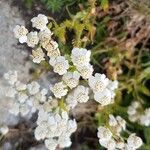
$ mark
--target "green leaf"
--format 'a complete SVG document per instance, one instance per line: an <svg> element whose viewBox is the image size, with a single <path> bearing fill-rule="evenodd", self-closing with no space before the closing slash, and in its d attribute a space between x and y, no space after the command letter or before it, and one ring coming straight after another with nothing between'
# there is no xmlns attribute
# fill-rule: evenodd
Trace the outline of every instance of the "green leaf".
<svg viewBox="0 0 150 150"><path fill-rule="evenodd" d="M149 144L150 144L150 127L148 128L144 128L144 136L146 140L146 143Z"/></svg>
<svg viewBox="0 0 150 150"><path fill-rule="evenodd" d="M104 11L107 11L109 7L109 0L101 0L101 6Z"/></svg>
<svg viewBox="0 0 150 150"><path fill-rule="evenodd" d="M149 79L150 79L150 67L145 69L141 72L141 73L138 78L138 81L141 82L144 78Z"/></svg>
<svg viewBox="0 0 150 150"><path fill-rule="evenodd" d="M138 91L139 91L144 94L148 96L150 96L150 91L143 85L139 85L138 87Z"/></svg>
<svg viewBox="0 0 150 150"><path fill-rule="evenodd" d="M33 0L25 0L25 4L27 8L31 9L31 8L33 4Z"/></svg>

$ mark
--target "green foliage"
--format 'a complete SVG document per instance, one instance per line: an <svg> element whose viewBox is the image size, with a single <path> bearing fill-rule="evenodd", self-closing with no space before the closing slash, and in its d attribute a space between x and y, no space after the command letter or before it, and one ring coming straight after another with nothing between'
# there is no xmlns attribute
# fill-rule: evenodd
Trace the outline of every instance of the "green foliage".
<svg viewBox="0 0 150 150"><path fill-rule="evenodd" d="M60 12L64 6L73 2L75 0L41 0L45 5L47 9L51 10L53 13L58 12Z"/></svg>
<svg viewBox="0 0 150 150"><path fill-rule="evenodd" d="M24 0L25 2L26 7L30 9L31 9L31 8L33 4L33 1L35 0Z"/></svg>
<svg viewBox="0 0 150 150"><path fill-rule="evenodd" d="M109 1L107 0L101 0L101 6L104 11L108 10L109 6Z"/></svg>

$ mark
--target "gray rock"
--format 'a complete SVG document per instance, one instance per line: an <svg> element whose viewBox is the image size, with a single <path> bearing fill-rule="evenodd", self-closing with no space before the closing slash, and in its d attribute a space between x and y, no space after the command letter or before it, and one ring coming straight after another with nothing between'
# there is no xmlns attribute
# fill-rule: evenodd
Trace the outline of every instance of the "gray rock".
<svg viewBox="0 0 150 150"><path fill-rule="evenodd" d="M17 123L18 122L18 118L13 116L8 113L8 110L10 106L10 100L5 97L4 94L7 85L3 78L3 74L9 70L17 70L19 75L19 80L23 81L27 81L29 78L28 70L31 65L29 62L25 61L25 60L28 55L28 53L24 46L17 45L17 40L14 38L13 33L13 28L18 24L24 24L24 21L20 15L19 11L16 7L12 7L11 4L11 0L1 0L0 3L0 124L5 123L11 125L13 125Z"/></svg>

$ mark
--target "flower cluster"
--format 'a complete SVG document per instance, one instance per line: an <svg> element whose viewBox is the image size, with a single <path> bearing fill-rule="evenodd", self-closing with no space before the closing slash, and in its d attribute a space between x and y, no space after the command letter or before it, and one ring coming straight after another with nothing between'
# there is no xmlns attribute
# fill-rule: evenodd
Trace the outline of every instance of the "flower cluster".
<svg viewBox="0 0 150 150"><path fill-rule="evenodd" d="M52 87L50 88L56 98L61 98L67 95L67 94L70 88L72 90L69 94L67 98L68 107L74 108L77 103L87 102L89 98L88 93L91 88L94 94L94 99L98 102L103 106L113 103L113 101L115 94L115 90L118 86L118 82L109 80L104 74L102 74L96 73L93 77L93 67L90 63L90 59L91 51L84 48L78 48L76 47L72 49L70 58L71 62L66 59L65 57L60 55L60 53L57 42L53 40L51 36L54 34L49 30L47 26L48 22L48 18L44 15L40 14L32 19L31 18L32 26L38 31L32 31L26 35L27 37L27 45L36 49L32 51L33 62L38 63L39 63L43 60L45 60L45 54L43 51L47 52L46 54L49 58L49 63L53 68L54 72L60 74L58 75L63 75L62 77L62 81L58 83L57 83ZM87 86L79 85L78 87L80 77L82 77L85 81L88 80L88 84ZM19 31L22 26L20 26L20 28L17 26L14 31L15 35L20 33ZM72 105L70 100L69 100L72 96L73 97ZM14 36L17 38L20 36ZM90 88L86 87L89 86Z"/></svg>
<svg viewBox="0 0 150 150"><path fill-rule="evenodd" d="M67 147L71 145L70 135L76 130L77 124L75 120L69 119L68 114L69 110L74 108L78 103L85 103L89 100L90 96L90 90L94 95L94 99L102 106L104 106L112 103L115 95L115 90L118 86L118 82L109 80L104 74L97 73L93 76L93 67L90 63L90 59L91 51L84 48L73 48L69 57L62 56L58 47L58 43L51 38L53 34L48 27L48 18L44 15L40 14L32 19L31 18L32 26L34 30L30 32L23 26L17 25L14 30L15 37L19 40L20 43L26 43L29 47L33 48L32 53L33 63L41 63L41 61L47 60L52 67L54 72L62 76L61 80L50 87L50 90L53 94L53 96L48 96L48 90L39 88L41 87L37 82L33 81L27 85L17 81L17 73L15 74L12 72L5 74L5 77L11 85L14 91L10 93L13 93L12 97L14 97L16 106L13 106L11 112L17 115L18 114L25 115L29 112L34 112L38 110L37 126L35 130L35 138L38 140L44 140L46 147L50 150ZM119 134L125 127L124 121L121 117L117 117L115 126L113 122L114 117L110 116L112 125L114 130ZM84 83L84 84L79 83L81 78Z"/></svg>
<svg viewBox="0 0 150 150"><path fill-rule="evenodd" d="M12 107L10 108L9 112L15 115L19 115L25 116L29 114L29 113L36 112L38 109L38 113L37 126L35 130L35 138L38 140L45 140L45 144L47 148L51 150L56 149L56 147L65 148L63 147L68 147L71 145L71 141L70 137L73 132L75 132L77 125L76 121L74 120L69 119L68 112L64 111L64 109L60 107L59 106L59 102L57 99L50 97L46 94L49 92L45 89L41 89L39 84L37 82L33 81L27 85L22 83L19 81L17 81L17 72L15 71L16 72L9 71L8 73L4 74L5 79L9 81L7 82L11 85L9 91L8 89L6 95L9 97L13 98L14 102ZM0 129L3 134L7 133L6 132L6 127L5 129L4 127Z"/></svg>
<svg viewBox="0 0 150 150"><path fill-rule="evenodd" d="M7 80L10 85L6 91L6 96L13 98L13 101L12 106L9 110L9 112L15 115L18 115L19 113L24 116L25 116L31 111L32 111L28 100L28 96L26 91L27 89L27 85L19 81L18 81L17 77L17 73L15 70L14 72L10 71L9 72L4 74L4 78Z"/></svg>
<svg viewBox="0 0 150 150"><path fill-rule="evenodd" d="M76 131L77 125L76 121L74 120L69 119L67 112L63 111L62 110L61 114L57 113L48 113L42 110L40 110L38 116L37 124L38 124L37 128L35 130L35 138L38 140L45 140L45 144L47 148L51 150L55 150L57 146L58 147L61 148L68 147L71 145L71 141L70 136L72 133Z"/></svg>
<svg viewBox="0 0 150 150"><path fill-rule="evenodd" d="M100 145L101 145L109 150L113 150L117 149L124 150L135 150L141 146L142 145L142 141L140 137L138 137L134 134L130 134L127 140L127 141L121 136L121 132L126 130L126 123L124 119L119 116L115 117L113 115L109 115L109 127L100 126L98 129L97 137L98 135Z"/></svg>
<svg viewBox="0 0 150 150"><path fill-rule="evenodd" d="M140 103L136 101L134 101L134 103L133 101L129 107L128 106L128 110L127 112L129 116L129 120L132 122L137 122L142 125L146 126L150 126L150 108L145 109L143 113L143 109Z"/></svg>

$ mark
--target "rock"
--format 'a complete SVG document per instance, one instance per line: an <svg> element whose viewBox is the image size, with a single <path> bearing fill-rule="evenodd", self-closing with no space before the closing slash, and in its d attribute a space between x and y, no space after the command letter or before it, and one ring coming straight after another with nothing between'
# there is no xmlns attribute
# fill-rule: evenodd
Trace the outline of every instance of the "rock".
<svg viewBox="0 0 150 150"><path fill-rule="evenodd" d="M24 21L20 15L19 16L20 13L17 7L12 7L11 4L11 0L6 0L8 1L3 0L1 1L0 2L0 50L0 124L4 124L13 125L17 123L18 121L18 117L14 117L14 116L9 114L8 111L10 103L10 100L5 97L4 93L7 85L3 78L3 74L9 70L14 70L18 71L19 76L19 80L23 81L27 81L30 77L28 73L28 71L31 65L31 63L26 61L25 60L28 55L28 51L26 50L24 46L17 45L17 40L14 38L13 33L13 28L18 24L24 24Z"/></svg>

